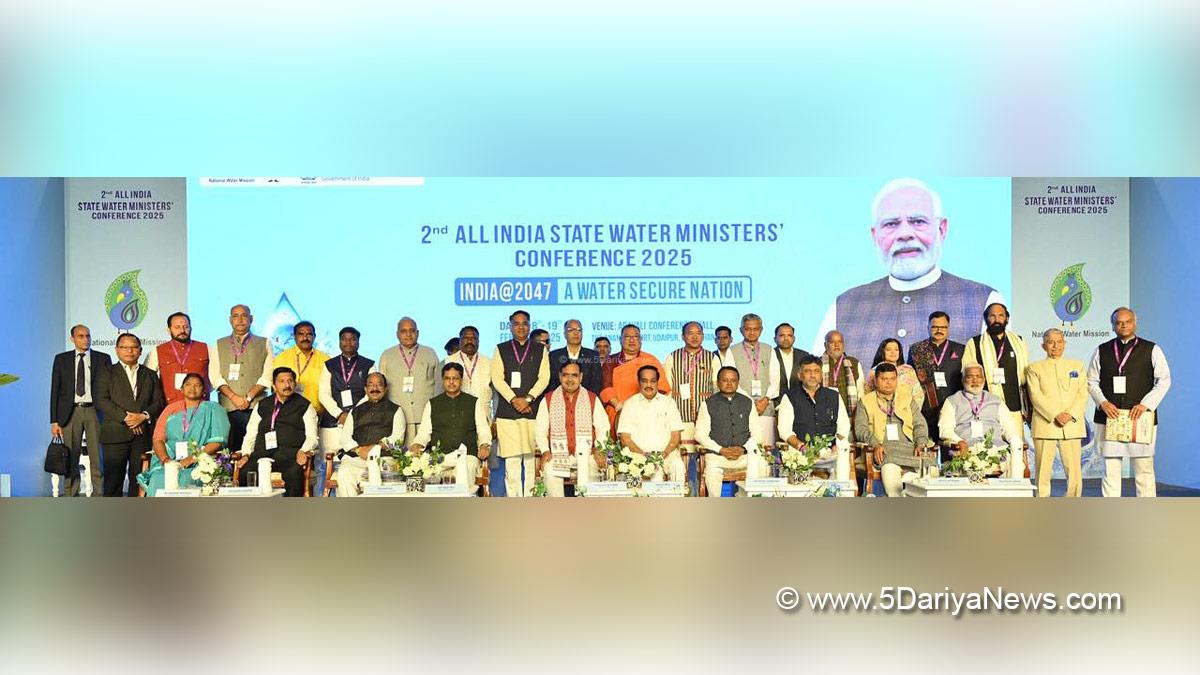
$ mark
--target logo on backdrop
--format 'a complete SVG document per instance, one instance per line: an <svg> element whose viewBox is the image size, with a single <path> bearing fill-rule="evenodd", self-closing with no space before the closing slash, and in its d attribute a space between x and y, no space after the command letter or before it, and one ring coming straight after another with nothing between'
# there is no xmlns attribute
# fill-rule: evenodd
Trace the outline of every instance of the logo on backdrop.
<svg viewBox="0 0 1200 675"><path fill-rule="evenodd" d="M1084 262L1066 268L1057 275L1050 286L1050 301L1055 313L1064 324L1073 324L1081 319L1090 309L1092 302L1092 292L1090 287L1084 279L1082 273Z"/></svg>
<svg viewBox="0 0 1200 675"><path fill-rule="evenodd" d="M138 282L140 269L127 272L117 277L109 286L106 292L104 301L106 313L113 326L120 330L132 330L142 323L148 310L148 298Z"/></svg>

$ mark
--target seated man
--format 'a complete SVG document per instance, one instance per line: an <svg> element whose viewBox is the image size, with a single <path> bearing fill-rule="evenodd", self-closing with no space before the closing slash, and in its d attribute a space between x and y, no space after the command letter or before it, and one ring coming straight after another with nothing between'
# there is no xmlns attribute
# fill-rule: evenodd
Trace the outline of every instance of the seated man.
<svg viewBox="0 0 1200 675"><path fill-rule="evenodd" d="M463 474L469 482L468 490L475 490L475 479L481 467L480 461L488 458L492 438L485 408L478 398L462 391L464 369L459 363L447 362L442 368L442 393L430 399L424 407L422 418L410 449L418 454L437 442L445 456L441 468L443 479L453 477L460 462L466 466ZM455 453L461 446L465 446L466 453Z"/></svg>
<svg viewBox="0 0 1200 675"><path fill-rule="evenodd" d="M560 386L550 391L540 405L536 417L535 441L542 458L541 475L549 496L564 497L564 478L553 474L551 469L555 459L565 456L573 458L579 452L590 452L590 479L596 477L606 462L595 446L597 440L607 438L610 424L602 403L596 394L582 387L582 371L578 361L568 360L559 367L558 378Z"/></svg>
<svg viewBox="0 0 1200 675"><path fill-rule="evenodd" d="M855 415L855 433L858 441L867 444L870 450L867 459L880 466L883 485L888 497L901 496L902 483L917 477L915 471L920 465L919 454L928 442L927 424L921 413L922 401L908 386L899 384L896 366L886 361L875 366L875 389L864 396Z"/></svg>
<svg viewBox="0 0 1200 675"><path fill-rule="evenodd" d="M739 371L734 367L726 366L719 369L717 377L718 393L711 395L700 404L695 427L696 442L705 456L704 479L709 497L720 497L725 470L745 470L748 479L767 475L767 465L757 451L761 440L758 436L759 420L757 411L752 399L739 391Z"/></svg>
<svg viewBox="0 0 1200 675"><path fill-rule="evenodd" d="M659 392L659 368L654 365L644 365L636 371L640 391L623 402L617 428L620 444L634 453L646 455L652 452L660 452L664 458L664 468L671 481L686 482L686 472L679 447L684 426L677 407L670 396ZM664 478L659 470L651 479L659 482Z"/></svg>
<svg viewBox="0 0 1200 675"><path fill-rule="evenodd" d="M361 485L367 474L368 462L373 460L372 453L378 453L380 443L385 440L397 444L403 444L407 428L407 421L402 408L387 397L388 383L385 375L380 372L371 372L365 380L365 399L349 410L341 429L339 457L341 461L337 471L338 497L353 497L361 494Z"/></svg>
<svg viewBox="0 0 1200 675"><path fill-rule="evenodd" d="M264 399L255 406L248 424L241 451L239 482L243 486L248 485L248 476L251 471L257 471L257 461L262 458L273 459L272 470L280 472L284 480L286 497L300 497L304 495L304 466L318 448L318 419L316 410L304 396L296 395L296 374L290 367L276 367L272 375L273 395Z"/></svg>
<svg viewBox="0 0 1200 675"><path fill-rule="evenodd" d="M851 421L838 389L822 385L823 375L823 362L816 356L805 354L800 361L800 387L793 387L781 401L777 408L778 437L785 439L788 445L798 449L803 447L805 438L811 436L829 435L834 437L834 479L839 480L850 480L850 444Z"/></svg>
<svg viewBox="0 0 1200 675"><path fill-rule="evenodd" d="M993 446L998 448L1023 446L1023 433L1016 428L1015 419L1008 411L1001 397L992 393L985 388L984 367L978 363L963 364L962 371L963 390L948 397L945 401L939 417L939 433L943 442L954 443L957 453L964 453L970 445L981 442L988 431L993 431ZM1022 464L1018 477L1024 473Z"/></svg>

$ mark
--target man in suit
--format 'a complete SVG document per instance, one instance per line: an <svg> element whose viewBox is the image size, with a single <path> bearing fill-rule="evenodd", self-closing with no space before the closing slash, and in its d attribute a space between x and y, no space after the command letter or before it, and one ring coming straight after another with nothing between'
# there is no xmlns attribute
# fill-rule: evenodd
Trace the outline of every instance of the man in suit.
<svg viewBox="0 0 1200 675"><path fill-rule="evenodd" d="M1039 497L1049 497L1053 462L1056 449L1060 455L1068 480L1066 497L1080 497L1082 493L1081 440L1085 435L1084 417L1088 393L1083 362L1062 357L1067 343L1061 330L1053 328L1044 333L1042 346L1048 358L1030 364L1027 369L1026 378L1032 410L1031 418Z"/></svg>
<svg viewBox="0 0 1200 675"><path fill-rule="evenodd" d="M581 321L571 318L564 323L564 338L567 346L550 351L551 379L546 391L552 391L560 386L559 375L562 366L570 360L578 363L582 373L582 387L598 395L603 387L601 361L600 355L595 351L582 346L583 334Z"/></svg>
<svg viewBox="0 0 1200 675"><path fill-rule="evenodd" d="M99 438L104 445L104 496L122 496L123 485L128 477L128 490L125 496L137 496L138 488L136 477L141 471L141 455L152 448L153 424L164 408L164 393L158 377L152 370L139 364L142 351L140 339L130 332L119 336L116 343L118 363L102 370L97 387L99 396L97 404L103 417Z"/></svg>
<svg viewBox="0 0 1200 675"><path fill-rule="evenodd" d="M950 332L950 317L946 312L938 310L929 315L928 325L930 338L916 343L909 349L908 362L914 369L924 391L923 412L930 430L931 441L940 442L938 427L941 408L945 400L963 388L961 368L965 345L948 339Z"/></svg>
<svg viewBox="0 0 1200 675"><path fill-rule="evenodd" d="M81 324L71 328L71 339L76 348L56 355L52 369L50 405L51 435L60 440L70 449L69 471L62 494L77 497L80 488L79 461L85 432L89 449L89 477L92 496L101 496L101 480L100 421L95 406L99 374L113 365L108 355L90 349L90 329Z"/></svg>

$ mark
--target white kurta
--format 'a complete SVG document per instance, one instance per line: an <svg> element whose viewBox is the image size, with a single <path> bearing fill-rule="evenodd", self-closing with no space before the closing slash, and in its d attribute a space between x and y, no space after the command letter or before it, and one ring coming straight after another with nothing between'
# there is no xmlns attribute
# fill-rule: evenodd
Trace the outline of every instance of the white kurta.
<svg viewBox="0 0 1200 675"><path fill-rule="evenodd" d="M1106 425L1097 423L1095 432L1096 436L1096 446L1101 449L1103 456L1107 458L1125 458L1153 457L1156 445L1157 429L1151 443L1127 443L1104 440ZM1152 365L1154 373L1154 386L1139 402L1151 411L1156 411L1171 385L1169 367L1162 349L1156 344L1152 351ZM1100 386L1100 366L1099 347L1093 353L1087 372L1088 387L1090 395L1097 407L1106 400Z"/></svg>

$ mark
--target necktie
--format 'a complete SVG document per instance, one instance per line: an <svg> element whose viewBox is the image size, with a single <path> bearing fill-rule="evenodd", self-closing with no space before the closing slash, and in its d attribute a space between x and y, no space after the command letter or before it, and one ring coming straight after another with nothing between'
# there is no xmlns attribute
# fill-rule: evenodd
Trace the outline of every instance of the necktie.
<svg viewBox="0 0 1200 675"><path fill-rule="evenodd" d="M81 397L85 395L86 391L85 380L85 370L84 359L86 355L85 353L80 353L78 362L77 363L75 389L76 395Z"/></svg>

